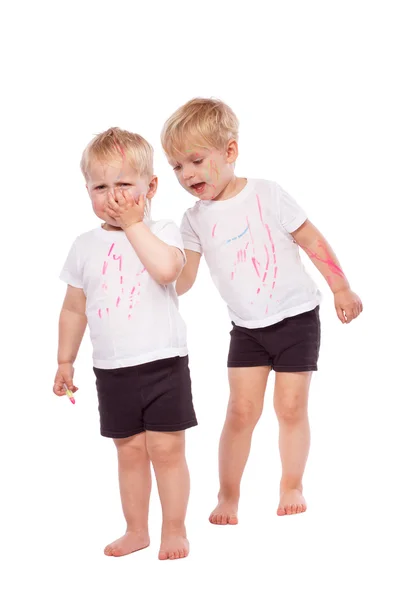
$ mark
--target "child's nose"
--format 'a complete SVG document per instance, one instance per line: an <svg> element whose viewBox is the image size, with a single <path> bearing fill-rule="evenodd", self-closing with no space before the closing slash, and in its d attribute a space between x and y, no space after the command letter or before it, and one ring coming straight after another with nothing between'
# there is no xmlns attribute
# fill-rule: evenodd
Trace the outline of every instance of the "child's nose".
<svg viewBox="0 0 400 600"><path fill-rule="evenodd" d="M193 169L190 164L187 166L183 167L182 174L184 180L187 180L193 177Z"/></svg>

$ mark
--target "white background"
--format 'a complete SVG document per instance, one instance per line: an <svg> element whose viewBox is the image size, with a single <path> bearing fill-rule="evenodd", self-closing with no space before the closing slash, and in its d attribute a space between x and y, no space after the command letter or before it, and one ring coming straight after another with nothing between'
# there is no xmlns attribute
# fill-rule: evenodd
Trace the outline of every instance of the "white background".
<svg viewBox="0 0 400 600"><path fill-rule="evenodd" d="M77 599L122 597L171 598L332 599L399 598L398 565L399 508L398 273L399 160L398 3L361 1L191 2L114 2L21 2L5 9L2 20L2 76L1 323L2 354L1 403L1 598ZM192 489L187 522L191 551L189 559L162 563L157 560L161 511L154 486L151 509L152 546L143 552L116 560L102 555L104 545L124 533L117 483L116 454L112 442L100 437L89 339L85 337L76 365L77 405L51 394L56 362L58 316L65 289L57 277L75 236L97 225L79 168L81 152L92 136L113 125L139 132L154 145L159 190L153 203L153 217L179 219L193 200L178 185L162 153L158 135L166 118L179 106L194 96L216 96L229 103L240 119L240 152L237 175L276 180L300 203L333 246L352 285L364 302L364 313L348 327L338 321L328 287L305 254L304 261L325 296L321 311L323 334L319 370L313 379L310 402L312 447L304 484L309 511L300 517L276 517L280 471L276 423L271 401L273 377L268 388L266 407L255 434L251 457L244 477L239 527L212 527L206 518L215 504L217 489L217 448L228 397L225 363L231 322L203 264L196 285L180 305L188 326L194 397L200 426L187 432Z"/></svg>

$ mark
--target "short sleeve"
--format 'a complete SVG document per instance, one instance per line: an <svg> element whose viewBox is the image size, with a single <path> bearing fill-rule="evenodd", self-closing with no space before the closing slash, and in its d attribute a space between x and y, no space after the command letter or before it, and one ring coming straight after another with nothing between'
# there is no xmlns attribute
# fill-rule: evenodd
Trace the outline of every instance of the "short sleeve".
<svg viewBox="0 0 400 600"><path fill-rule="evenodd" d="M83 288L83 282L82 271L80 267L77 245L77 241L76 239L70 250L67 258L63 268L60 274L60 279L66 283L74 287L79 288Z"/></svg>
<svg viewBox="0 0 400 600"><path fill-rule="evenodd" d="M298 229L307 219L306 213L290 195L277 184L279 217L282 227L289 233L291 233Z"/></svg>
<svg viewBox="0 0 400 600"><path fill-rule="evenodd" d="M181 233L177 225L172 221L166 220L157 222L155 230L153 232L157 237L167 244L174 247L178 248L182 253L184 260L184 264L186 264L186 256L184 250L184 246Z"/></svg>
<svg viewBox="0 0 400 600"><path fill-rule="evenodd" d="M184 246L185 249L194 251L202 254L202 248L201 244L200 239L194 230L190 223L187 213L185 213L183 217L180 230L182 235Z"/></svg>

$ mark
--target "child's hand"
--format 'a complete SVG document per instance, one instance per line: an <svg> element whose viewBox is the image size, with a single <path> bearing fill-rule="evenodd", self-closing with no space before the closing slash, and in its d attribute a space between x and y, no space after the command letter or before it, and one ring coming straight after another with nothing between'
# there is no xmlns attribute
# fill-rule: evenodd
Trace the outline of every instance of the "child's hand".
<svg viewBox="0 0 400 600"><path fill-rule="evenodd" d="M60 364L56 374L53 388L53 392L58 396L62 396L66 394L64 383L68 388L68 389L74 393L79 389L73 384L74 369L72 363L64 363Z"/></svg>
<svg viewBox="0 0 400 600"><path fill-rule="evenodd" d="M350 323L354 319L359 316L363 309L362 303L359 297L349 288L344 290L334 293L334 300L336 312L338 317L342 323Z"/></svg>
<svg viewBox="0 0 400 600"><path fill-rule="evenodd" d="M108 198L105 205L105 210L106 214L115 220L122 229L125 229L132 225L143 221L146 202L144 194L141 194L137 200L133 198L124 191L116 189L114 197L110 191L108 194Z"/></svg>

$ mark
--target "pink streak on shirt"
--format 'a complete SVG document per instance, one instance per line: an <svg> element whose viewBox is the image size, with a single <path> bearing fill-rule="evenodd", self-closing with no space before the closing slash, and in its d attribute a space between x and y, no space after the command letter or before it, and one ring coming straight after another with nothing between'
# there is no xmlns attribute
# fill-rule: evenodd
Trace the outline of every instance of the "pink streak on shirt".
<svg viewBox="0 0 400 600"><path fill-rule="evenodd" d="M115 244L113 243L110 248L108 254L108 256L110 256Z"/></svg>
<svg viewBox="0 0 400 600"><path fill-rule="evenodd" d="M100 307L98 311L99 318L102 318L102 312Z"/></svg>
<svg viewBox="0 0 400 600"><path fill-rule="evenodd" d="M120 303L120 299L121 301L120 297L118 297L116 303L116 307L118 307Z"/></svg>
<svg viewBox="0 0 400 600"><path fill-rule="evenodd" d="M264 224L263 218L262 216L262 212L260 200L258 194L256 194L257 201L259 210L260 218L262 224Z"/></svg>
<svg viewBox="0 0 400 600"><path fill-rule="evenodd" d="M218 223L214 224L212 231L212 236L213 238L215 234L215 230L217 225L217 224Z"/></svg>
<svg viewBox="0 0 400 600"><path fill-rule="evenodd" d="M108 265L108 262L106 261L104 261L103 265L102 274L105 275Z"/></svg>
<svg viewBox="0 0 400 600"><path fill-rule="evenodd" d="M131 294L132 296L135 290L136 286L133 286L133 287L131 291Z"/></svg>
<svg viewBox="0 0 400 600"><path fill-rule="evenodd" d="M109 315L109 308L106 308L107 315Z"/></svg>
<svg viewBox="0 0 400 600"><path fill-rule="evenodd" d="M120 279L120 284L123 284L123 277L121 274Z"/></svg>
<svg viewBox="0 0 400 600"><path fill-rule="evenodd" d="M119 262L119 271L123 270L122 269L122 255L121 255L117 257L114 253L113 258L114 260L118 260Z"/></svg>
<svg viewBox="0 0 400 600"><path fill-rule="evenodd" d="M259 266L259 264L254 257L252 257L252 262L258 276L259 277L260 277L260 273L256 263L258 263Z"/></svg>
<svg viewBox="0 0 400 600"><path fill-rule="evenodd" d="M277 271L277 267L275 267L274 270L274 280L276 277Z"/></svg>
<svg viewBox="0 0 400 600"><path fill-rule="evenodd" d="M257 289L257 294L261 293L260 292L260 288Z"/></svg>

